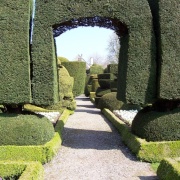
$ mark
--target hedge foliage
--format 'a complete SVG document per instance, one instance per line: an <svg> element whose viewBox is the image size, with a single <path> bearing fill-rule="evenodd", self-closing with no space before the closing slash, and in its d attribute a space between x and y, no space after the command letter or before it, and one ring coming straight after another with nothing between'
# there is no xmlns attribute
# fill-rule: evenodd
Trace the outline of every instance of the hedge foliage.
<svg viewBox="0 0 180 180"><path fill-rule="evenodd" d="M159 168L158 166L157 174L160 179L165 180L171 180L169 179L175 180L179 180L180 178L180 159L178 158L165 158L167 159L163 159L161 162Z"/></svg>
<svg viewBox="0 0 180 180"><path fill-rule="evenodd" d="M180 86L178 79L180 75L179 66L180 68L179 59L180 55L179 48L180 48L179 41L180 34L179 30L180 16L180 2L178 1L173 0L169 2L161 0L156 1L152 0L148 0L149 3L151 8L153 17L156 36L158 49L157 48L158 55L157 53L158 71L158 98L169 99L179 99L180 95L180 91L178 87Z"/></svg>
<svg viewBox="0 0 180 180"><path fill-rule="evenodd" d="M102 89L110 89L110 85L112 81L111 79L98 79L99 84Z"/></svg>
<svg viewBox="0 0 180 180"><path fill-rule="evenodd" d="M46 117L35 115L6 114L4 113L0 115L0 145L17 145L21 146L26 145L39 145L44 144L49 141L51 140L54 135L54 129L52 124Z"/></svg>
<svg viewBox="0 0 180 180"><path fill-rule="evenodd" d="M101 98L98 103L98 108L102 110L102 109L106 108L112 111L115 110L119 110L122 106L123 104L124 103L116 99L117 93L115 92L110 92L112 93L108 93L101 97Z"/></svg>
<svg viewBox="0 0 180 180"><path fill-rule="evenodd" d="M74 78L70 76L66 68L62 65L60 65L58 69L59 83L59 96L60 100L59 102L49 106L45 106L44 108L51 110L57 110L61 112L65 109L75 110L76 108L76 104L75 100L73 96L73 90ZM66 61L61 61L64 62L68 62Z"/></svg>
<svg viewBox="0 0 180 180"><path fill-rule="evenodd" d="M105 17L113 20L114 25L121 24L122 28L119 31L120 36L126 36L123 34L127 33L127 26L129 35L125 44L121 44L122 50L127 51L128 62L124 55L121 58L121 65L124 66L123 63L128 63L124 71L128 70L126 76L123 76L122 72L118 75L122 77L118 83L120 87L124 86L125 91L120 91L118 96L120 100L125 100L129 102L143 103L151 101L156 95L155 83L156 78L155 55L155 48L154 34L152 26L152 17L148 2L146 0L126 1L127 0L111 1L102 0L100 1L80 1L70 0L66 1L56 0L46 1L36 0L36 13L34 25L33 48L32 60L34 65L33 94L36 99L46 100L46 95L52 96L53 92L57 92L55 83L57 78L52 79L52 74L56 76L55 69L54 42L52 36L52 27L55 29L64 23L71 26L71 20L77 20L81 21L83 25L91 24L90 21L88 23L84 21L82 17L89 17L89 19L97 16L103 18ZM106 23L101 23L101 27L107 27ZM42 101L36 100L37 103ZM45 91L41 92L43 88ZM46 86L45 83L45 78L46 80Z"/></svg>
<svg viewBox="0 0 180 180"><path fill-rule="evenodd" d="M131 128L133 133L138 136L147 140L148 141L161 141L165 140L166 141L173 141L180 140L180 118L179 120L180 114L180 108L177 108L173 110L167 112L163 112L153 111L151 108L147 107L138 112L138 113L135 117L132 123L132 127Z"/></svg>
<svg viewBox="0 0 180 180"><path fill-rule="evenodd" d="M97 26L114 29L120 38L121 45L119 66L118 73L118 99L127 103L140 104L152 103L156 98L171 99L180 99L180 92L179 88L180 84L179 79L180 74L179 67L179 52L179 32L179 19L180 14L179 7L179 1L174 0L167 2L160 0L156 1L148 0L142 0L130 1L122 0L116 1L112 0L107 2L106 0L96 1L83 1L69 0L65 1L59 0L45 1L37 0L34 24L32 51L30 53L30 35L29 31L32 8L32 1L1 1L1 16L0 21L1 43L0 48L1 79L3 79L0 90L0 100L1 104L22 104L32 102L38 105L47 105L59 102L58 91L58 83L56 49L52 31L56 34L57 28L62 29L61 33L67 30L80 26ZM158 53L156 58L155 34L157 41ZM31 57L32 62L30 62L29 54ZM156 69L158 70L158 79Z"/></svg>
<svg viewBox="0 0 180 180"><path fill-rule="evenodd" d="M74 79L73 93L74 97L75 97L84 93L85 84L86 72L86 63L84 62L74 61L72 62L63 62L61 63L68 71L71 77L72 76Z"/></svg>
<svg viewBox="0 0 180 180"><path fill-rule="evenodd" d="M99 84L97 80L97 74L91 74L93 75L87 74L86 77L85 81L85 85L84 94L88 97L90 94L90 92L95 92L99 86Z"/></svg>
<svg viewBox="0 0 180 180"><path fill-rule="evenodd" d="M34 179L39 180L43 180L44 178L44 170L42 164L38 162L21 162L15 161L17 162L11 161L0 161L0 177L4 179L16 179L18 178L20 180L30 180Z"/></svg>
<svg viewBox="0 0 180 180"><path fill-rule="evenodd" d="M22 104L31 102L31 93L30 70L30 61L29 40L30 36L29 32L30 12L30 1L18 0L13 1L9 0L5 1L4 0L0 2L1 6L0 13L0 35L1 33L0 42L0 67L1 71L0 76L1 81L0 92L0 104Z"/></svg>
<svg viewBox="0 0 180 180"><path fill-rule="evenodd" d="M98 80L99 79L93 79L92 82L92 91L90 92L96 92L96 91L100 86Z"/></svg>
<svg viewBox="0 0 180 180"><path fill-rule="evenodd" d="M70 114L72 114L72 111L66 110L64 110L59 119L55 127L55 133L52 139L48 142L42 145L21 146L10 145L0 146L0 160L10 160L10 159L14 161L38 161L42 163L43 164L49 162L54 156L57 153L62 142L62 133L61 135L62 129Z"/></svg>
<svg viewBox="0 0 180 180"><path fill-rule="evenodd" d="M179 28L180 20L180 1L173 0L171 1L167 1L159 0L159 8L160 38L159 43L161 46L160 57L159 61L160 61L161 66L159 74L160 75L159 80L159 88L158 90L159 98L168 99L180 99L180 83L179 79L180 75L180 50L179 52L180 46L180 32Z"/></svg>
<svg viewBox="0 0 180 180"><path fill-rule="evenodd" d="M58 65L62 64L60 63L63 62L68 62L70 61L66 58L64 57L57 57L58 61Z"/></svg>
<svg viewBox="0 0 180 180"><path fill-rule="evenodd" d="M100 65L94 64L90 67L89 72L89 74L93 75L94 74L99 74L103 73L104 70L102 66Z"/></svg>
<svg viewBox="0 0 180 180"><path fill-rule="evenodd" d="M118 64L108 64L107 67L107 71L110 73L115 74L113 75L118 75Z"/></svg>
<svg viewBox="0 0 180 180"><path fill-rule="evenodd" d="M102 74L98 74L98 79L109 79L114 80L116 78L117 79L115 75L112 73L104 73Z"/></svg>
<svg viewBox="0 0 180 180"><path fill-rule="evenodd" d="M135 153L138 158L143 161L154 162L159 162L163 159L166 158L179 157L180 155L180 141L171 141L151 142L147 142L146 140L139 138L133 134L132 133L129 127L122 121L114 115L111 111L107 109L103 109L102 111L104 115L108 118L118 130L120 132L122 139L124 142L130 149L133 153Z"/></svg>
<svg viewBox="0 0 180 180"><path fill-rule="evenodd" d="M96 96L99 97L101 97L106 94L111 92L111 90L109 89L103 89L99 87L100 88L97 88L96 92Z"/></svg>

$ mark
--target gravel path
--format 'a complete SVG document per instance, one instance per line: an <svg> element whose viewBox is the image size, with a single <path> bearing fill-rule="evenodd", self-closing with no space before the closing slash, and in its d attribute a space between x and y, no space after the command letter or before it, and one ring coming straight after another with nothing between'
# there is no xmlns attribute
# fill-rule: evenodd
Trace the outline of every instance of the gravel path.
<svg viewBox="0 0 180 180"><path fill-rule="evenodd" d="M62 146L57 154L52 161L44 165L45 171L45 180L140 180L156 180L157 178L155 173L150 169L150 164L142 162L138 162L136 158L122 142L119 134L116 130L105 118L101 113L100 110L96 109L89 99L83 96L76 97L77 104L77 108L74 114L70 116L64 128L63 135L63 142Z"/></svg>

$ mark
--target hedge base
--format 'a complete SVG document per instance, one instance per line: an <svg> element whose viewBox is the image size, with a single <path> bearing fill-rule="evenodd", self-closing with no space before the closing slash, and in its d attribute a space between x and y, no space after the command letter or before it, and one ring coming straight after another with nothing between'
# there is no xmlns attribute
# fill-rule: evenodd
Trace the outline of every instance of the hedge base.
<svg viewBox="0 0 180 180"><path fill-rule="evenodd" d="M102 112L107 118L107 119L111 121L116 128L117 128L121 135L124 142L139 159L143 161L152 162L160 162L162 159L167 158L180 157L180 141L170 141L152 142L148 142L144 139L141 139L131 133L130 128L122 121L114 115L111 111L107 109L103 109Z"/></svg>
<svg viewBox="0 0 180 180"><path fill-rule="evenodd" d="M42 163L43 164L49 162L57 152L61 145L62 141L62 139L61 132L64 125L72 111L67 110L66 109L60 117L55 127L55 133L54 137L50 141L43 145L31 146L18 146L12 145L14 146L9 145L5 146L0 146L0 160L21 161L38 161Z"/></svg>
<svg viewBox="0 0 180 180"><path fill-rule="evenodd" d="M5 178L13 179L13 177L17 177L20 180L30 180L34 179L39 180L43 180L44 178L44 171L43 167L40 162L19 162L4 161L0 161L0 177L4 179Z"/></svg>
<svg viewBox="0 0 180 180"><path fill-rule="evenodd" d="M163 159L161 162L159 168L158 166L157 174L160 179L165 180L179 180L180 178L180 158L173 158L175 159L165 158L167 159Z"/></svg>

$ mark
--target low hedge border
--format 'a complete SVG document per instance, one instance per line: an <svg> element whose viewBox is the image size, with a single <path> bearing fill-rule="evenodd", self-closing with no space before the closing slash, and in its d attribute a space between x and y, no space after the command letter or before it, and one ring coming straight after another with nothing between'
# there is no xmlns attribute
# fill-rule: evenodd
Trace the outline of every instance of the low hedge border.
<svg viewBox="0 0 180 180"><path fill-rule="evenodd" d="M148 142L144 139L139 138L133 134L131 132L129 127L122 121L114 115L111 111L107 109L103 109L102 112L107 118L108 120L112 122L115 127L117 128L121 135L124 142L139 159L143 161L152 162L160 162L162 159L167 158L179 157L180 155L180 141L172 141L152 142Z"/></svg>
<svg viewBox="0 0 180 180"><path fill-rule="evenodd" d="M96 93L94 92L90 92L89 98L92 99L90 98L95 98L96 97Z"/></svg>
<svg viewBox="0 0 180 180"><path fill-rule="evenodd" d="M175 180L179 180L180 178L180 158L165 158L167 159L163 159L161 162L159 168L158 166L157 174L160 179L167 180L171 180L169 179Z"/></svg>
<svg viewBox="0 0 180 180"><path fill-rule="evenodd" d="M0 161L0 176L1 178L5 178L9 177L10 179L14 177L20 177L17 179L22 180L30 180L34 179L39 180L43 180L44 178L44 169L41 163L39 162L27 162L15 161L17 162L11 161Z"/></svg>
<svg viewBox="0 0 180 180"><path fill-rule="evenodd" d="M91 96L89 97L91 102L95 105L95 98Z"/></svg>
<svg viewBox="0 0 180 180"><path fill-rule="evenodd" d="M43 145L33 146L16 146L14 145L0 146L0 160L2 161L6 160L15 161L38 161L42 163L43 164L50 161L55 154L56 154L58 150L61 145L62 141L62 137L61 132L63 127L69 116L74 111L64 110L57 123L55 127L55 132L54 137L50 141Z"/></svg>

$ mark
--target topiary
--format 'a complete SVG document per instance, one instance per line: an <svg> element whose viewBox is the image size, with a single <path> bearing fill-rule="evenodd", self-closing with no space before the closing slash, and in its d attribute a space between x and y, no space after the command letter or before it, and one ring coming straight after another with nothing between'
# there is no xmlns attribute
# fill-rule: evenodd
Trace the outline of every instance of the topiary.
<svg viewBox="0 0 180 180"><path fill-rule="evenodd" d="M138 113L133 120L131 129L134 134L149 141L173 141L180 140L180 108L176 108L170 111L164 112L160 112L156 111L151 107L146 107L138 112Z"/></svg>
<svg viewBox="0 0 180 180"><path fill-rule="evenodd" d="M124 103L121 108L121 110L138 110L138 111L142 109L140 105L132 104L128 104Z"/></svg>
<svg viewBox="0 0 180 180"><path fill-rule="evenodd" d="M57 57L58 63L58 65L62 63L60 62L69 62L69 60L67 58L63 57Z"/></svg>
<svg viewBox="0 0 180 180"><path fill-rule="evenodd" d="M108 65L107 66L107 70L109 73L113 73L115 75L119 74L118 73L118 64L110 64Z"/></svg>
<svg viewBox="0 0 180 180"><path fill-rule="evenodd" d="M96 92L96 96L99 97L101 97L106 94L111 92L111 90L109 89L103 89L99 87L100 88L97 88Z"/></svg>
<svg viewBox="0 0 180 180"><path fill-rule="evenodd" d="M96 92L97 88L101 87L100 86L98 80L99 79L93 79L92 82L92 92Z"/></svg>
<svg viewBox="0 0 180 180"><path fill-rule="evenodd" d="M85 84L84 93L87 98L90 94L90 92L88 88L88 84L90 79L90 75L87 75L85 80Z"/></svg>
<svg viewBox="0 0 180 180"><path fill-rule="evenodd" d="M93 86L92 83L93 85L93 80L96 79L97 79L97 74L91 74L93 75L88 75L86 76L85 87L85 91L84 89L85 96L89 97L88 96L91 94L89 93L93 91L94 93L95 91L95 89L99 88L97 87L98 85L96 82Z"/></svg>
<svg viewBox="0 0 180 180"><path fill-rule="evenodd" d="M74 78L73 93L74 97L78 96L84 93L85 84L86 74L86 64L87 63L78 61L74 61L72 62L62 62L62 64L68 71L70 76Z"/></svg>
<svg viewBox="0 0 180 180"><path fill-rule="evenodd" d="M51 140L54 135L54 129L52 123L45 117L38 115L32 115L14 114L10 114L2 113L4 114L0 114L0 145L16 145L20 146L29 145L41 145Z"/></svg>
<svg viewBox="0 0 180 180"><path fill-rule="evenodd" d="M118 78L112 73L105 73L101 74L98 74L98 79L110 79L113 80Z"/></svg>
<svg viewBox="0 0 180 180"><path fill-rule="evenodd" d="M97 64L93 64L90 68L90 74L100 74L104 72L104 70L102 66Z"/></svg>
<svg viewBox="0 0 180 180"><path fill-rule="evenodd" d="M59 94L60 100L59 102L52 105L46 106L44 106L45 109L52 110L59 110L57 111L61 112L65 109L75 110L76 108L76 101L75 103L73 95L72 91L73 91L74 78L69 75L69 73L66 68L65 68L62 64L58 70L59 80Z"/></svg>
<svg viewBox="0 0 180 180"><path fill-rule="evenodd" d="M108 79L98 79L99 84L102 89L108 89L109 88L110 90L110 85L112 80Z"/></svg>
<svg viewBox="0 0 180 180"><path fill-rule="evenodd" d="M115 92L110 92L112 93L108 93L101 97L100 101L99 99L98 107L99 109L103 109L106 108L112 111L115 110L119 110L122 106L123 104L124 103L116 99L117 93Z"/></svg>

